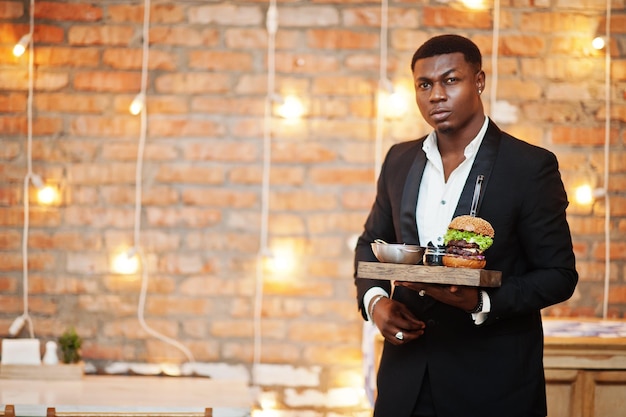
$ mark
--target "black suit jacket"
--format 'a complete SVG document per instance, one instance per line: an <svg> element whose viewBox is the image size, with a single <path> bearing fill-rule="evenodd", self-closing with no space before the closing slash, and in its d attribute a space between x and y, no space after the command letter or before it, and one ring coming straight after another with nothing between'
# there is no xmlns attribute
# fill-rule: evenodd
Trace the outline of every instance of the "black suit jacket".
<svg viewBox="0 0 626 417"><path fill-rule="evenodd" d="M547 415L543 366L543 334L540 309L568 299L572 295L578 280L570 232L566 219L567 199L555 154L507 135L491 121L463 190L455 215L469 214L477 174L484 177L477 215L489 221L495 229L494 245L486 251L487 269L502 271L502 287L487 290L491 303L491 311L483 324L477 326L468 313L398 286L393 293L393 298L407 305L413 313L427 325L424 335L415 341L399 346L385 342L378 374L378 394L374 415L381 417L410 417L426 368L429 373L437 417L526 417ZM426 161L422 139L396 144L387 153L378 182L376 198L356 247L355 272L358 261L376 261L369 244L378 237L388 242L426 245L418 239L415 213L420 183ZM391 281L356 278L357 300L364 318L363 296L372 286L380 286L391 292Z"/></svg>

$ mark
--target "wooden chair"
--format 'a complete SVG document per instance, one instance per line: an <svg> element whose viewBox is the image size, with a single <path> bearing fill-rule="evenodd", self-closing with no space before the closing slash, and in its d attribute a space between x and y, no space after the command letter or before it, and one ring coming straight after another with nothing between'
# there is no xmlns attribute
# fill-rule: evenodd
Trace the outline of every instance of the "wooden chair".
<svg viewBox="0 0 626 417"><path fill-rule="evenodd" d="M12 405L5 405L5 406L4 410L0 410L0 416L5 417L15 417L15 413L14 406Z"/></svg>
<svg viewBox="0 0 626 417"><path fill-rule="evenodd" d="M213 413L212 408L205 408L204 413L200 412L169 412L165 411L147 412L135 412L113 411L97 411L91 412L71 411L57 412L54 407L47 407L47 417L213 417ZM12 416L6 415L6 417L15 417L14 413Z"/></svg>

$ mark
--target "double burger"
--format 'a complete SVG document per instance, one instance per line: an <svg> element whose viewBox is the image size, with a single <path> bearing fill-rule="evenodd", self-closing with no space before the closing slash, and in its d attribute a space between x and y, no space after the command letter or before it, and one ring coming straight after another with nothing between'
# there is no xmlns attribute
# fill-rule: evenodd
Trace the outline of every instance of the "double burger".
<svg viewBox="0 0 626 417"><path fill-rule="evenodd" d="M443 238L446 248L446 252L443 258L443 265L450 267L457 267L481 269L485 267L486 263L484 253L492 244L495 233L493 228L489 222L481 218L468 215L463 215L454 218L449 225L448 229Z"/></svg>

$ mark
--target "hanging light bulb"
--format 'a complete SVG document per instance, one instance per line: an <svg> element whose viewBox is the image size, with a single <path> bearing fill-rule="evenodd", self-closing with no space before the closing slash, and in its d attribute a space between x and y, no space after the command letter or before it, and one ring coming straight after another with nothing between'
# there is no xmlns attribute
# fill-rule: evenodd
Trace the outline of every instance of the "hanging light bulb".
<svg viewBox="0 0 626 417"><path fill-rule="evenodd" d="M144 94L140 93L135 96L129 107L129 112L133 115L137 115L142 112L145 104L145 99Z"/></svg>
<svg viewBox="0 0 626 417"><path fill-rule="evenodd" d="M13 50L13 54L15 57L19 57L23 55L31 39L31 34L29 33L24 35L23 35L18 42L14 47Z"/></svg>
<svg viewBox="0 0 626 417"><path fill-rule="evenodd" d="M485 2L484 0L462 0L462 2L466 7L470 9L477 10L483 9L486 7Z"/></svg>
<svg viewBox="0 0 626 417"><path fill-rule="evenodd" d="M131 249L117 254L113 259L112 264L112 268L113 272L120 274L129 275L134 274L138 271L139 267L139 259L135 248L131 248Z"/></svg>
<svg viewBox="0 0 626 417"><path fill-rule="evenodd" d="M43 188L39 189L37 193L37 199L40 204L47 205L51 205L58 201L59 193L57 188L47 183Z"/></svg>
<svg viewBox="0 0 626 417"><path fill-rule="evenodd" d="M279 106L277 110L278 115L286 119L292 120L300 118L304 113L304 107L300 99L293 95L291 95L284 98L282 102Z"/></svg>
<svg viewBox="0 0 626 417"><path fill-rule="evenodd" d="M599 50L603 49L605 46L606 45L605 38L601 36L597 36L599 37L595 37L592 41L592 45L594 49Z"/></svg>

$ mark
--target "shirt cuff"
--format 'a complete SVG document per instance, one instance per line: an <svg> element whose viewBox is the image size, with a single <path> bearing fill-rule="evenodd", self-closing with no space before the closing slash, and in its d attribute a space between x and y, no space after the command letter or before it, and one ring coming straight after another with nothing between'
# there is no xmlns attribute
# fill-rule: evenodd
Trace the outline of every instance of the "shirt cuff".
<svg viewBox="0 0 626 417"><path fill-rule="evenodd" d="M481 311L476 313L472 313L472 317L476 325L482 324L487 318L491 306L490 299L487 292L481 289L483 305Z"/></svg>
<svg viewBox="0 0 626 417"><path fill-rule="evenodd" d="M369 306L371 301L375 296L380 295L387 297L389 297L389 295L383 288L379 287L371 287L365 294L363 298L364 308L366 312L367 320L372 322L370 315Z"/></svg>

